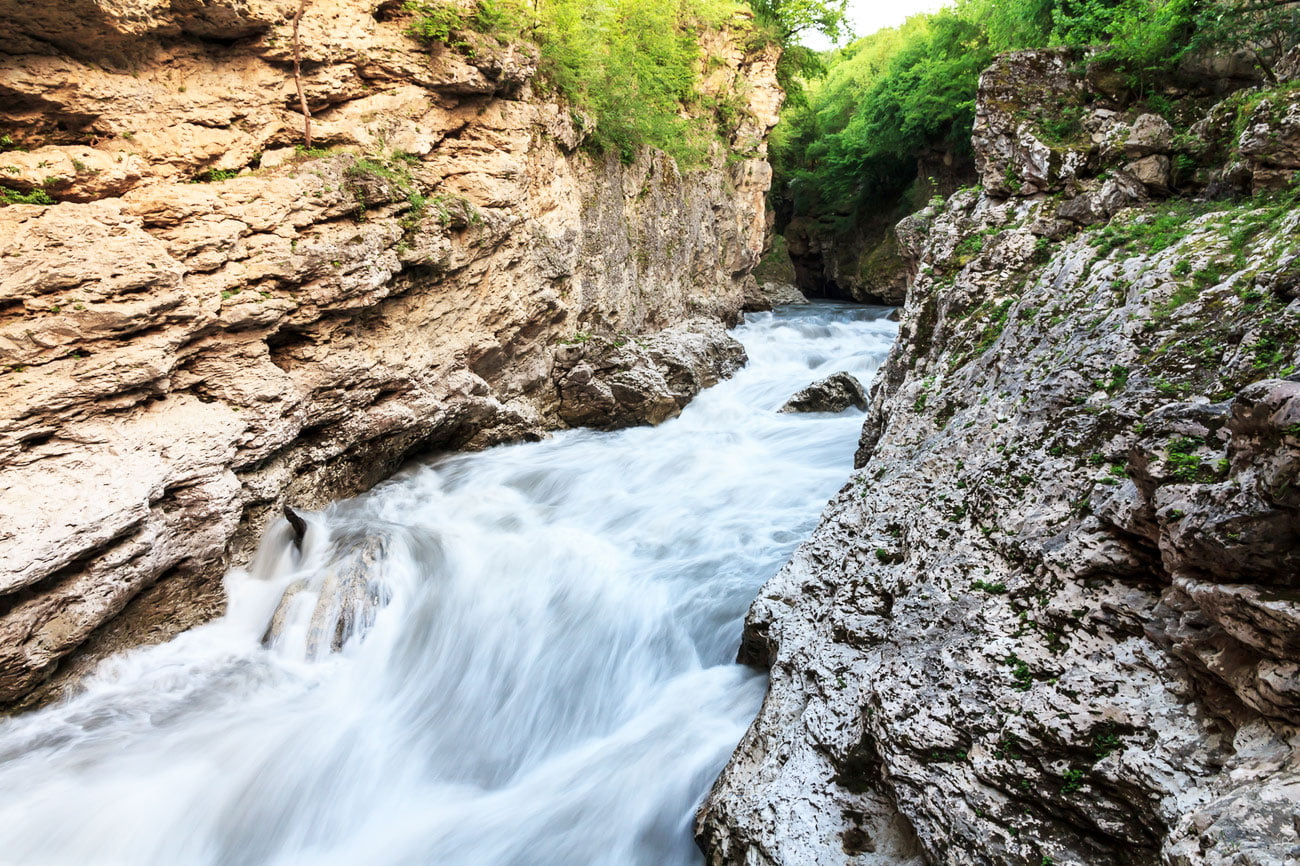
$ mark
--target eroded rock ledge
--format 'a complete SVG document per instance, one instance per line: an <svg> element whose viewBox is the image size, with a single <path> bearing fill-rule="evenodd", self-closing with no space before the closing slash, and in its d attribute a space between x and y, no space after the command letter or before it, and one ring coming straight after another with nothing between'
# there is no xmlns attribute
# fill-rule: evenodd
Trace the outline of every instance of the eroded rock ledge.
<svg viewBox="0 0 1300 866"><path fill-rule="evenodd" d="M80 646L87 660L123 644L163 639L221 609L218 575L246 552L270 513L289 501L309 507L366 488L415 451L487 445L591 420L570 401L575 338L636 339L671 328L640 372L657 378L676 405L735 360L735 347L718 325L735 321L764 233L765 138L780 102L773 51L746 52L733 32L711 34L703 87L721 91L743 79L748 103L729 148L747 157L729 160L719 145L706 166L684 174L662 154L647 152L628 165L584 153L581 129L567 106L534 94L535 53L486 40L467 55L408 38L399 4L364 0L316 0L302 23L305 87L314 115L315 151L294 151L303 130L291 70L290 3L277 0L40 4L0 1L0 16L12 24L0 38L0 129L26 150L0 152L0 184L23 194L41 189L59 203L0 208L0 703L25 696ZM657 420L624 395L601 419L602 426Z"/></svg>
<svg viewBox="0 0 1300 866"><path fill-rule="evenodd" d="M1082 90L1059 55L1009 57L985 76L974 146L987 187L963 192L900 223L899 240L914 269L898 343L873 386L856 472L829 505L815 534L762 590L747 618L740 659L772 670L766 703L699 814L698 838L711 864L1076 864L1289 864L1300 858L1300 653L1300 423L1300 210L1293 192L1267 193L1296 179L1296 91L1260 92L1235 102L1242 124L1203 134L1207 147L1225 146L1226 163L1199 178L1204 189L1240 198L1161 203L1171 181L1160 119L1111 111L1086 115L1076 146L1048 145L1034 133L1033 106L1021 112L1011 100ZM1209 105L1204 130L1228 109Z"/></svg>

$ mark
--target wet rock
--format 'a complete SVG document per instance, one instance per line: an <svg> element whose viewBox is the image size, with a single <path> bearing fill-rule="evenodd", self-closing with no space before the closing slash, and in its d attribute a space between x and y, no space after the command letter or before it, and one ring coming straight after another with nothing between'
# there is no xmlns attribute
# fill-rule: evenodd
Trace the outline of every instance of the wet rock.
<svg viewBox="0 0 1300 866"><path fill-rule="evenodd" d="M842 412L851 406L865 410L867 406L867 398L864 388L858 380L847 372L838 372L824 379L814 382L791 397L779 410L783 413L806 412Z"/></svg>
<svg viewBox="0 0 1300 866"><path fill-rule="evenodd" d="M648 337L593 337L582 333L557 350L554 375L560 397L559 414L569 425L606 429L639 424L655 425L679 414L684 405L701 390L729 376L746 363L744 347L717 324L703 321L688 323Z"/></svg>
<svg viewBox="0 0 1300 866"><path fill-rule="evenodd" d="M373 625L379 612L391 600L391 589L385 581L383 570L394 540L381 532L373 532L359 537L346 534L333 542L322 563L312 577L296 580L286 589L274 612L261 642L268 647L283 647L292 627L305 617L305 643L301 649L307 659L317 659L328 653L339 652L350 640L362 638Z"/></svg>
<svg viewBox="0 0 1300 866"><path fill-rule="evenodd" d="M752 290L747 290L743 309L747 312L767 311L782 305L799 305L809 303L808 298L794 285L788 283L770 282L755 283Z"/></svg>

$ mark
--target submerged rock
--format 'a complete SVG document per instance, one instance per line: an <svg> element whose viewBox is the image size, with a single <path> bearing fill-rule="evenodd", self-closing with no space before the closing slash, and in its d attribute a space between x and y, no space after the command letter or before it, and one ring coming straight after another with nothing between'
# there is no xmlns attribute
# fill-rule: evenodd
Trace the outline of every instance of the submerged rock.
<svg viewBox="0 0 1300 866"><path fill-rule="evenodd" d="M268 647L279 646L309 608L304 649L307 659L316 659L327 653L340 651L350 639L363 637L373 624L378 613L391 599L391 590L384 581L383 562L394 541L382 531L344 536L333 543L323 566L311 576L296 580L285 590L261 642ZM295 548L300 545L299 529L294 525L293 532Z"/></svg>
<svg viewBox="0 0 1300 866"><path fill-rule="evenodd" d="M836 413L841 412L852 406L865 410L867 406L867 396L861 383L853 376L846 372L838 372L828 377L813 383L795 394L779 409L780 413L809 412L825 412Z"/></svg>

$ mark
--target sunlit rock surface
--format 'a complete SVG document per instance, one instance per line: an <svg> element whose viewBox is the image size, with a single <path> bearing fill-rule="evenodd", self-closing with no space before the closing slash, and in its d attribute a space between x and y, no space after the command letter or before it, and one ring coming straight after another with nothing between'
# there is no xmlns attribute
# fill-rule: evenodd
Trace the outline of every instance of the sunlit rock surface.
<svg viewBox="0 0 1300 866"><path fill-rule="evenodd" d="M220 575L287 500L307 507L366 488L415 451L533 438L567 423L557 361L577 334L644 336L692 321L695 335L737 319L764 237L765 139L780 105L773 50L747 51L731 29L709 35L702 89L729 93L743 80L746 104L729 147L717 144L705 165L685 173L661 153L644 152L629 164L590 156L569 108L533 91L537 51L488 39L464 53L412 40L400 4L367 0L314 0L300 24L304 79L316 149L306 152L292 71L291 2L230 0L202 3L3 3L0 124L18 148L0 153L0 182L25 195L43 188L58 204L0 208L0 703L21 698L97 632L86 658L135 642L160 640L221 609ZM673 351L663 348L675 406L712 375L679 376ZM655 420L624 400L602 418L604 426Z"/></svg>

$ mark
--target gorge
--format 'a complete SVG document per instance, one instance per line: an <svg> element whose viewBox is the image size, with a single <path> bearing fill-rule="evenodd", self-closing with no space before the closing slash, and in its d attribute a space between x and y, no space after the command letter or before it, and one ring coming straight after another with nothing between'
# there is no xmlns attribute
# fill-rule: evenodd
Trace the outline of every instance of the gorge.
<svg viewBox="0 0 1300 866"><path fill-rule="evenodd" d="M1281 866L1300 861L1300 3L1265 0L968 0L816 57L780 33L792 14L811 27L822 5L544 1L531 7L343 0L81 0L59 5L0 3L0 308L0 703L0 862L43 864L592 863L907 866L930 864Z"/></svg>

